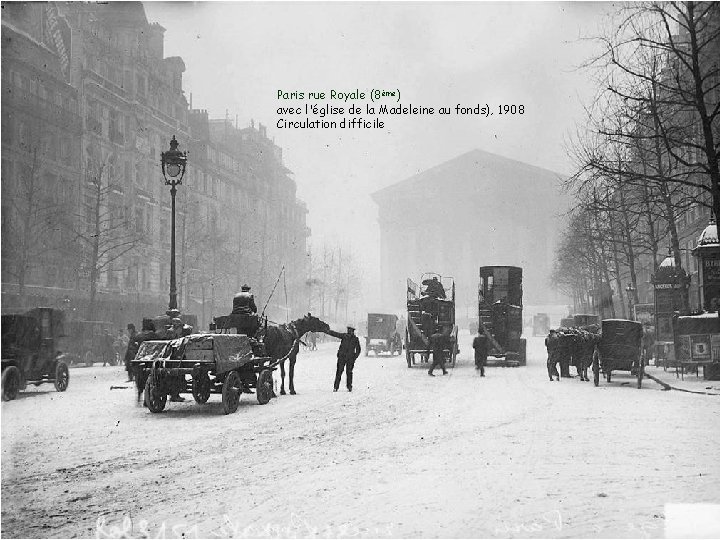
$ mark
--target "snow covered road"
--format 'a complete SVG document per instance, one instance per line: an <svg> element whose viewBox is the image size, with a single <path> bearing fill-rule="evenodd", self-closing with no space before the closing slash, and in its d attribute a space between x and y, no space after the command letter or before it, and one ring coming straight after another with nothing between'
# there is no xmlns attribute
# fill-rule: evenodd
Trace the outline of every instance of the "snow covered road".
<svg viewBox="0 0 720 540"><path fill-rule="evenodd" d="M2 403L2 536L7 537L267 537L663 537L665 503L720 503L720 467L716 456L720 443L720 397L667 392L648 380L639 391L630 375L621 373L597 388L576 378L550 383L545 373L545 352L540 338L529 338L527 368L487 368L487 377L480 378L471 361L470 335L464 334L457 366L448 376L428 377L424 368L407 369L404 357L360 357L356 363L354 391L333 393L336 342L321 345L317 352L301 352L296 368L296 396L282 396L261 407L252 396L244 395L237 413L223 416L219 396L213 395L207 405L169 403L163 414L152 414L135 403L135 391L119 367L73 368L68 391L60 395L48 384L22 393L16 401Z"/></svg>

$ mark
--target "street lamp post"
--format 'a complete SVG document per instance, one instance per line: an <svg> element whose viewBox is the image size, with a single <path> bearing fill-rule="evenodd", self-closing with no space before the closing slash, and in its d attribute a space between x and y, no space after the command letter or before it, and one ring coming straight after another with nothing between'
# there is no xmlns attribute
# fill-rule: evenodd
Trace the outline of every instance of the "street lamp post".
<svg viewBox="0 0 720 540"><path fill-rule="evenodd" d="M177 309L177 299L175 257L175 198L177 190L176 186L181 184L185 173L187 162L187 153L178 151L178 142L173 134L170 144L170 150L161 153L161 166L166 185L171 186L170 192L172 201L171 206L171 252L170 275L170 294L168 311Z"/></svg>
<svg viewBox="0 0 720 540"><path fill-rule="evenodd" d="M628 300L629 316L630 320L635 320L633 312L633 295L636 289L633 287L632 283L629 283L626 288L627 296Z"/></svg>

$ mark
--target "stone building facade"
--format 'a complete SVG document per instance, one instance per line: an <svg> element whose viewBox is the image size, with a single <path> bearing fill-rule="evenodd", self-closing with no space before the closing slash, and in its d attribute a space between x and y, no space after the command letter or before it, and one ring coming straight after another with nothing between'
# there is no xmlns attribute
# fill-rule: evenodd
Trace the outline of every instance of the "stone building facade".
<svg viewBox="0 0 720 540"><path fill-rule="evenodd" d="M169 289L171 197L161 173L160 158L173 134L189 156L186 176L178 190L176 219L178 300L183 311L198 314L204 328L212 316L226 313L230 295L246 280L268 293L281 260L294 272L302 272L307 234L304 204L295 198L295 184L282 164L282 151L258 129L232 130L232 136L222 138L207 114L190 108L181 82L185 66L182 58L163 56L164 27L148 22L142 4L135 2L111 2L106 4L66 3L18 3L3 11L2 185L3 189L3 307L6 311L41 304L64 307L80 318L91 316L121 324L166 310ZM17 186L31 154L27 142L48 148L40 157L39 176L45 192L64 202L63 220L49 222L64 238L46 242L56 247L31 256L25 272L17 272L17 247L6 241L21 224L10 207L19 200ZM286 213L285 227L249 218L257 210L273 219ZM28 128L31 116L50 142L45 143ZM91 243L96 223L101 223L100 247ZM92 311L88 303L96 284ZM22 288L18 282L19 273L26 278ZM288 284L298 276L285 276Z"/></svg>
<svg viewBox="0 0 720 540"><path fill-rule="evenodd" d="M510 265L522 267L524 272L524 304L548 304L558 302L549 284L557 235L561 225L560 216L567 203L559 191L560 174L479 150L474 150L371 195L378 205L381 237L381 284L383 304L394 309L404 309L406 277L415 281L425 272L434 272L455 277L457 299L456 308L458 318L476 315L479 266Z"/></svg>

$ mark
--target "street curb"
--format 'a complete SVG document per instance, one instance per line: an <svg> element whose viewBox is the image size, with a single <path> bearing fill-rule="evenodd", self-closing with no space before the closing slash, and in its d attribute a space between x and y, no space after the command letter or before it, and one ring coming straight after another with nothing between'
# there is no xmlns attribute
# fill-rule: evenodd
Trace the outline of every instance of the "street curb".
<svg viewBox="0 0 720 540"><path fill-rule="evenodd" d="M696 391L685 389L675 387L669 384L664 382L646 372L642 375L654 381L662 386L664 390L673 390L690 393L697 394L707 395L720 396L720 394L700 391Z"/></svg>

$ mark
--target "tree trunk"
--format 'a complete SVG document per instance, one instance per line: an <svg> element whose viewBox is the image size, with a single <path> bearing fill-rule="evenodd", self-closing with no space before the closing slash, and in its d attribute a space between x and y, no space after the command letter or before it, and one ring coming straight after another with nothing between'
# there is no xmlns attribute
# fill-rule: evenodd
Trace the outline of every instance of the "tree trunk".
<svg viewBox="0 0 720 540"><path fill-rule="evenodd" d="M102 180L103 166L99 170L95 187L96 193L94 208L94 221L93 226L94 234L92 244L92 248L90 270L90 294L87 314L87 319L91 321L95 319L96 303L96 298L99 276L99 257L100 227L100 209L102 194Z"/></svg>

